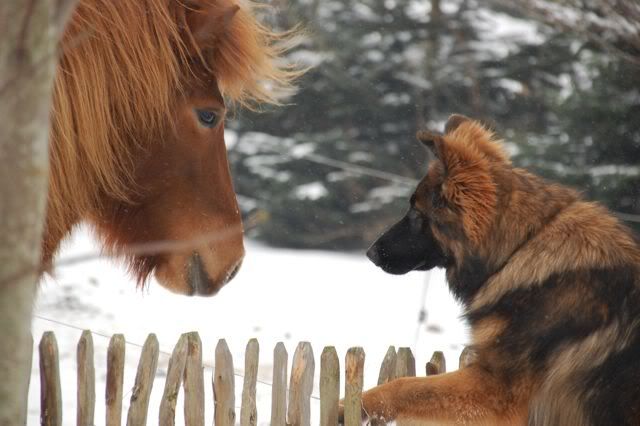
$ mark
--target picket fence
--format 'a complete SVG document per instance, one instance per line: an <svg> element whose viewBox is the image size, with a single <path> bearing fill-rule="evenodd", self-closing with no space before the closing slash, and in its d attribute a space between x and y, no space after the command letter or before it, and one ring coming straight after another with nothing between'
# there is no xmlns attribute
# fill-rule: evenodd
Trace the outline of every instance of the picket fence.
<svg viewBox="0 0 640 426"><path fill-rule="evenodd" d="M205 418L204 373L202 359L202 342L197 332L181 335L169 361L158 417L149 419L150 423L165 426L174 425L179 391L183 390L185 425L204 426ZM288 387L288 355L283 343L277 343L273 352L272 406L270 424L274 426L307 426L311 423L310 400L312 396L315 362L311 344L302 341L297 347L293 357ZM239 419L237 418L235 398L235 373L232 356L226 342L223 338L216 346L213 382L215 426L253 426L257 425L256 390L259 350L258 340L253 339L248 342L245 354L244 379ZM54 332L45 332L39 342L41 425L54 426L62 425L62 399L57 342ZM149 401L158 363L159 345L155 334L150 334L143 345L131 395L126 424L132 426L147 425ZM76 424L80 426L95 425L94 412L96 401L93 341L91 331L83 331L77 346L77 401ZM121 426L122 416L125 340L123 335L117 334L110 339L107 355L107 372L105 397L107 426ZM340 390L340 364L335 347L324 347L320 359L320 426L338 425L338 409ZM345 361L344 425L349 426L361 426L361 399L365 353L359 346L348 350ZM393 346L388 349L380 368L378 385L400 377L416 375L415 360L410 348L399 348L397 352ZM443 352L435 352L425 368L426 375L440 374L447 370ZM460 366L468 365L473 355L466 348L460 356Z"/></svg>

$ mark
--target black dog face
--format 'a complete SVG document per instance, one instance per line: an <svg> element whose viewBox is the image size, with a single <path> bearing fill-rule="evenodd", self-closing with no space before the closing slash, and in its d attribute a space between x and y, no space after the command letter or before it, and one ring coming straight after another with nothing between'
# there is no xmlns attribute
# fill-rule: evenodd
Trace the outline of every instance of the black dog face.
<svg viewBox="0 0 640 426"><path fill-rule="evenodd" d="M380 267L387 273L399 275L414 270L429 270L438 266L445 266L446 258L439 244L434 237L427 218L413 206L404 217L381 236L367 251L367 257L376 265Z"/></svg>

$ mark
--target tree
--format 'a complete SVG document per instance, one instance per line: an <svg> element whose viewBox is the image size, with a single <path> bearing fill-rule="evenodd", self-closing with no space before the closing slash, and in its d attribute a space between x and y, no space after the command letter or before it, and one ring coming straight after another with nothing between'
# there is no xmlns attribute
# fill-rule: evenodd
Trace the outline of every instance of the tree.
<svg viewBox="0 0 640 426"><path fill-rule="evenodd" d="M57 57L56 49L65 21L73 6L73 0L23 1L0 1L0 28L4 29L0 43L0 266L0 334L2 338L0 351L0 425L16 425L25 423L27 391L30 374L28 361L32 351L30 333L33 301L39 276L41 241L43 231L48 177L48 141L50 100Z"/></svg>
<svg viewBox="0 0 640 426"><path fill-rule="evenodd" d="M558 43L553 56L531 67L531 56L540 53L538 40L524 37L511 41L498 40L492 29L504 20L516 21L530 33L537 33L537 26L523 18L488 9L474 0L400 2L393 0L330 0L319 2L290 0L288 24L302 20L310 36L292 55L292 60L302 60L315 66L300 83L300 90L289 106L262 114L242 114L236 128L240 140L230 154L239 193L252 198L269 214L269 220L255 230L253 236L274 245L336 249L352 249L364 247L405 208L413 185L355 174L309 160L335 159L409 178L404 182L421 177L425 171L426 151L413 140L417 130L424 127L441 128L449 114L456 112L501 123L501 130L544 129L550 118L549 92L555 89L555 78L548 78L560 69L567 47Z"/></svg>
<svg viewBox="0 0 640 426"><path fill-rule="evenodd" d="M640 169L637 164L640 157L640 39L640 3L630 0L570 0L564 1L544 0L507 2L500 0L498 4L513 12L514 7L547 27L553 36L540 46L540 57L544 57L544 52L562 52L563 58L558 58L563 67L556 67L556 76L563 79L562 87L546 100L553 115L543 130L531 136L528 147L523 144L518 159L520 163L533 167L537 172L581 189L587 197L603 202L636 230L640 231ZM557 47L560 39L565 47Z"/></svg>
<svg viewBox="0 0 640 426"><path fill-rule="evenodd" d="M506 7L525 12L533 18L546 23L559 30L575 34L579 38L592 41L601 49L605 50L634 65L640 66L640 12L640 3L634 0L564 0L560 2L556 0L496 0Z"/></svg>

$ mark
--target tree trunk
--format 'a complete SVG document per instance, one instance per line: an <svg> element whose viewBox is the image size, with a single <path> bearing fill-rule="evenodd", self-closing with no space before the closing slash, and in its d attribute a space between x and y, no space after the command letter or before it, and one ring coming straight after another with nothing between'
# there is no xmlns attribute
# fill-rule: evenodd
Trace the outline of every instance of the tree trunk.
<svg viewBox="0 0 640 426"><path fill-rule="evenodd" d="M30 334L32 308L39 272L41 244L46 202L48 175L48 143L50 103L56 60L56 47L66 18L70 12L73 0L12 0L0 2L0 26L3 30L0 40L0 335L3 339L0 348L0 426L25 424L31 343Z"/></svg>

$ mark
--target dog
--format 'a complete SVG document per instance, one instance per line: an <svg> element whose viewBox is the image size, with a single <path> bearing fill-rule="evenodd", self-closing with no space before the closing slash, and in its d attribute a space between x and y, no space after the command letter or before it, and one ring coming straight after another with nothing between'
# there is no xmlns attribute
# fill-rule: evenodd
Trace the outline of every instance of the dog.
<svg viewBox="0 0 640 426"><path fill-rule="evenodd" d="M466 368L436 376L398 379L363 393L363 415L376 424L383 422L424 425L640 425L640 249L633 233L601 205L584 200L577 191L545 180L511 164L509 157L494 133L479 122L460 115L452 115L446 123L444 133L422 131L416 136L434 154L427 173L412 194L407 214L378 239L366 253L371 261L388 273L399 274L438 267L445 268L450 291L462 303L471 331L471 345L477 356Z"/></svg>

